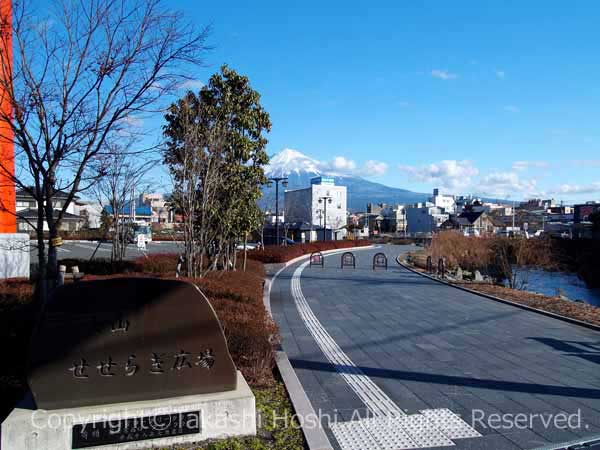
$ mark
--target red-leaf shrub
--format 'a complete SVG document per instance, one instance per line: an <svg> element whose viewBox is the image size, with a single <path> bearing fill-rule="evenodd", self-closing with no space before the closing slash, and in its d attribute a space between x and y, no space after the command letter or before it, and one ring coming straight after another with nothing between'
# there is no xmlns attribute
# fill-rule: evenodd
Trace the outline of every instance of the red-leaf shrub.
<svg viewBox="0 0 600 450"><path fill-rule="evenodd" d="M164 254L153 254L137 258L135 264L138 271L145 273L149 273L175 276L178 259L178 254Z"/></svg>
<svg viewBox="0 0 600 450"><path fill-rule="evenodd" d="M322 251L367 246L371 243L366 240L341 240L339 241L324 241L286 246L267 246L262 249L258 249L248 252L248 258L267 263L283 263L300 256L309 254L318 251Z"/></svg>

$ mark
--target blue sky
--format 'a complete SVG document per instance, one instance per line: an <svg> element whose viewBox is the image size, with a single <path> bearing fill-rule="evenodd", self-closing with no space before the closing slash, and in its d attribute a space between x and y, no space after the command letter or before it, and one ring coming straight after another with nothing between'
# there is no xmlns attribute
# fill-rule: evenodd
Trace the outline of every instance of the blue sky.
<svg viewBox="0 0 600 450"><path fill-rule="evenodd" d="M411 2L379 1L377 6L355 1L299 2L256 1L198 2L171 0L167 4L182 11L197 24L213 24L209 42L215 47L207 56L207 67L197 72L198 86L224 63L249 77L254 88L258 90L274 124L268 148L270 155L290 147L349 173L357 173L384 184L423 192L437 186L452 193L481 193L518 199L540 194L571 202L600 198L600 3L593 1L415 1ZM149 133L159 133L159 120L144 121Z"/></svg>

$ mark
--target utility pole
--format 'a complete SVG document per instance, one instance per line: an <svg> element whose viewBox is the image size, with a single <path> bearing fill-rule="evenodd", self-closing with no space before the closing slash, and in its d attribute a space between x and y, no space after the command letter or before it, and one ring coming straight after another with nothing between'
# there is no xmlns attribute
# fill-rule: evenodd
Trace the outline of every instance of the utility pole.
<svg viewBox="0 0 600 450"><path fill-rule="evenodd" d="M514 234L515 222L515 202L513 199L512 216L512 226L513 232Z"/></svg>
<svg viewBox="0 0 600 450"><path fill-rule="evenodd" d="M269 185L272 185L272 183L275 183L275 191L276 195L275 202L275 211L276 233L276 245L280 245L279 220L279 183L281 182L282 186L285 187L288 185L288 177L274 177L269 179Z"/></svg>
<svg viewBox="0 0 600 450"><path fill-rule="evenodd" d="M324 222L323 231L324 237L323 235L323 240L326 241L327 219L327 203L331 204L332 202L332 197L330 196L323 196L318 199L319 203L323 203L324 207L323 222Z"/></svg>

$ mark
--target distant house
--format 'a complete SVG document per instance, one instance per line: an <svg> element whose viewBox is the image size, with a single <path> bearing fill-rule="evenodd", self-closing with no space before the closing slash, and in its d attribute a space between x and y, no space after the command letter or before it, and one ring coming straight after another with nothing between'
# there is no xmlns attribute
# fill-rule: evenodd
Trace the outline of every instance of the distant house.
<svg viewBox="0 0 600 450"><path fill-rule="evenodd" d="M31 194L23 189L16 191L16 205L17 227L18 231L25 232L33 231L37 225L38 216L37 203ZM75 211L76 204L76 199L69 204L63 216L59 227L59 231L78 231L81 227L82 219ZM65 192L59 191L54 195L53 214L54 218L57 218L60 211L63 207L68 196ZM49 230L47 222L44 222L43 231Z"/></svg>
<svg viewBox="0 0 600 450"><path fill-rule="evenodd" d="M459 230L468 235L473 235L494 234L501 230L504 226L504 224L500 222L494 217L483 211L463 211L460 215L451 217L448 220L441 224L440 229L445 230Z"/></svg>

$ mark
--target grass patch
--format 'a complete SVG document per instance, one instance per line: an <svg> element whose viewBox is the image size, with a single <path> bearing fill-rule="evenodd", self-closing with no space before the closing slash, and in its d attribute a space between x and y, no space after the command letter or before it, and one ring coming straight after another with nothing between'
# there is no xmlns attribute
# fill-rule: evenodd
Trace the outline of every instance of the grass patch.
<svg viewBox="0 0 600 450"><path fill-rule="evenodd" d="M257 415L257 437L236 438L214 441L208 441L204 443L170 447L168 450L304 450L306 447L303 435L299 425L293 417L294 412L283 383L278 379L273 385L267 388L253 388L256 399Z"/></svg>

